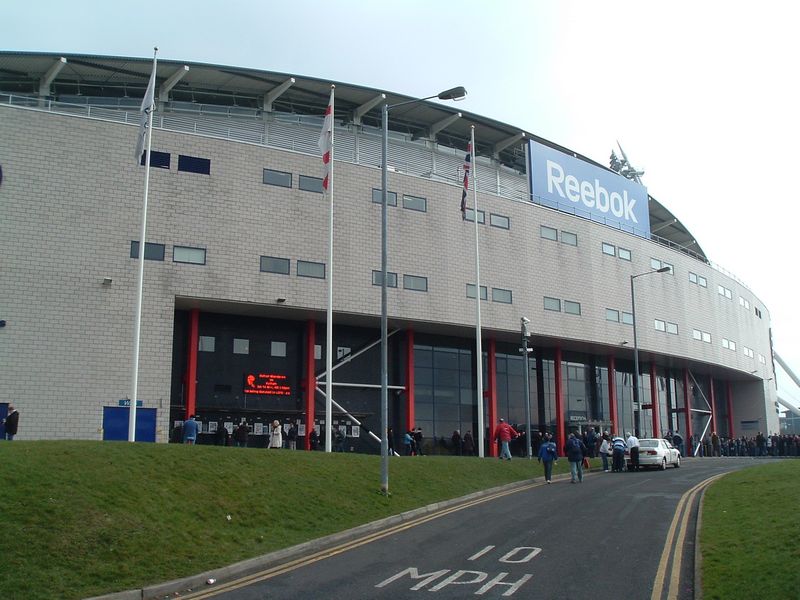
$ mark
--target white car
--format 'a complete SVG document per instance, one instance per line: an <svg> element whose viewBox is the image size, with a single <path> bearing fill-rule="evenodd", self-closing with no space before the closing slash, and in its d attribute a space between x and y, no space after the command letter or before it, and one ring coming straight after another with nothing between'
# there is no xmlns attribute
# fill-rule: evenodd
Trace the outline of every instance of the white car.
<svg viewBox="0 0 800 600"><path fill-rule="evenodd" d="M657 467L664 471L668 465L672 465L676 468L680 468L681 458L680 451L676 448L667 440L654 438L652 439L639 439L639 465L642 467ZM625 453L630 467L630 458L628 452Z"/></svg>

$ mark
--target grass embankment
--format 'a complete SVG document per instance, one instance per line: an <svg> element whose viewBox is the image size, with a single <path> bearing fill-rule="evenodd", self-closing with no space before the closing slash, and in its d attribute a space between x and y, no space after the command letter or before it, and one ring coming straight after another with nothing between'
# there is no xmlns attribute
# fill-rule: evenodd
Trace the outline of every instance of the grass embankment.
<svg viewBox="0 0 800 600"><path fill-rule="evenodd" d="M77 598L139 587L197 573L263 554L434 502L543 474L539 464L525 460L503 461L441 456L394 458L390 461L390 498L379 495L380 463L379 456L260 450L221 447L60 441L0 443L0 596L7 599ZM560 460L554 471L568 471L567 460Z"/></svg>
<svg viewBox="0 0 800 600"><path fill-rule="evenodd" d="M705 496L700 539L703 559L702 577L703 597L707 600L727 600L761 598L800 598L800 515L798 511L800 495L800 459L772 463L760 462L754 467L727 475L709 488Z"/></svg>

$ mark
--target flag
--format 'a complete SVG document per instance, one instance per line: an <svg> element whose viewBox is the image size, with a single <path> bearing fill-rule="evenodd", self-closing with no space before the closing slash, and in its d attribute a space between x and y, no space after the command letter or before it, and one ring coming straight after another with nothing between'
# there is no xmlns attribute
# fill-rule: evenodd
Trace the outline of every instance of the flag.
<svg viewBox="0 0 800 600"><path fill-rule="evenodd" d="M154 58L154 64L148 86L140 108L140 127L137 142L135 157L138 165L142 157L148 126L149 118L154 107L154 93L156 74L156 67Z"/></svg>
<svg viewBox="0 0 800 600"><path fill-rule="evenodd" d="M329 178L331 170L330 166L332 146L333 126L334 88L332 88L328 105L325 112L324 120L322 130L319 138L318 145L322 153L322 159L324 167L323 189L327 191L329 184Z"/></svg>
<svg viewBox="0 0 800 600"><path fill-rule="evenodd" d="M471 168L472 156L472 147L471 143L468 143L467 150L464 161L464 171L463 186L461 202L462 219L466 219L466 202L469 186L469 177Z"/></svg>

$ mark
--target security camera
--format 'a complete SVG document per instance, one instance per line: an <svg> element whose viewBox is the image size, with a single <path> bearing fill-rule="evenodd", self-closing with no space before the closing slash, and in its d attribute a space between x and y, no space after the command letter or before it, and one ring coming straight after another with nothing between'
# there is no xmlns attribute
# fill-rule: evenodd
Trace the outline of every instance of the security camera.
<svg viewBox="0 0 800 600"><path fill-rule="evenodd" d="M521 321L523 324L527 324L530 323L530 319L529 319L526 317L521 317Z"/></svg>

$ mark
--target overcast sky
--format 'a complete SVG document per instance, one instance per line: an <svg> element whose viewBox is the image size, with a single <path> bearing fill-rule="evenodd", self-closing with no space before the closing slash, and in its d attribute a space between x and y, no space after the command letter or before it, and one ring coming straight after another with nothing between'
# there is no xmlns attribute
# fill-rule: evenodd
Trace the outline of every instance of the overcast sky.
<svg viewBox="0 0 800 600"><path fill-rule="evenodd" d="M649 192L686 224L710 259L744 281L770 311L776 351L800 374L800 317L797 310L796 249L800 213L796 143L800 136L798 68L800 7L786 0L763 0L759 2L676 0L668 2L569 0L397 0L390 2L359 0L295 0L291 2L175 0L162 3L119 3L82 0L7 1L0 22L0 44L4 50L152 57L152 46L159 46L159 58L256 68L346 82L414 96L426 96L456 85L464 85L470 94L458 107L525 129L605 164L618 139L636 168L645 169L643 180ZM781 393L800 404L800 392L779 380Z"/></svg>

